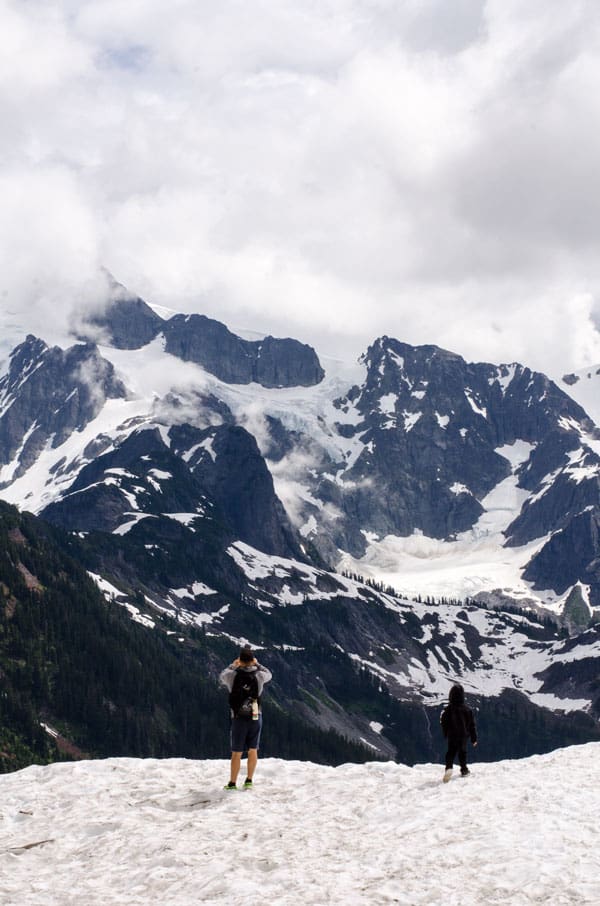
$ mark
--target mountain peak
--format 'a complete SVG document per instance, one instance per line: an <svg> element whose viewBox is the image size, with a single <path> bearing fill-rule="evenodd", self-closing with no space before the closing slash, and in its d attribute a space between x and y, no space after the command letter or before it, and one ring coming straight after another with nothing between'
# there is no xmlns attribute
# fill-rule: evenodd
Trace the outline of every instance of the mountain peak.
<svg viewBox="0 0 600 906"><path fill-rule="evenodd" d="M161 317L141 298L132 293L106 272L107 296L104 305L88 314L76 332L78 339L100 341L119 349L138 349L147 345L160 334L164 334L166 351L184 361L194 362L226 383L248 384L254 382L268 388L312 386L321 382L325 374L314 348L295 339L267 336L259 340L246 340L231 331L222 323L201 313L184 314L178 313L165 320Z"/></svg>
<svg viewBox="0 0 600 906"><path fill-rule="evenodd" d="M164 322L162 318L141 298L116 281L110 273L106 272L107 288L107 297L103 307L89 315L77 331L78 339L98 338L98 332L103 334L108 344L120 349L138 349L152 341L158 334Z"/></svg>
<svg viewBox="0 0 600 906"><path fill-rule="evenodd" d="M280 339L268 336L261 340L248 341L232 333L223 323L199 314L177 314L166 322L163 329L166 342L166 351L185 361L194 362L227 383L247 384L254 382L268 388L303 386L312 386L321 382L325 375L314 348L290 338Z"/></svg>

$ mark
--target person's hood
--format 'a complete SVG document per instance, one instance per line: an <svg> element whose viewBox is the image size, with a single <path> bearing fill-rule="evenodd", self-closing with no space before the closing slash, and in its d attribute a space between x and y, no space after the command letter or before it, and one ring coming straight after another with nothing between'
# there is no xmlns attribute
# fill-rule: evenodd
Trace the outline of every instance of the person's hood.
<svg viewBox="0 0 600 906"><path fill-rule="evenodd" d="M452 705L463 705L465 700L465 696L463 687L459 684L455 684L451 689L449 695L449 703Z"/></svg>

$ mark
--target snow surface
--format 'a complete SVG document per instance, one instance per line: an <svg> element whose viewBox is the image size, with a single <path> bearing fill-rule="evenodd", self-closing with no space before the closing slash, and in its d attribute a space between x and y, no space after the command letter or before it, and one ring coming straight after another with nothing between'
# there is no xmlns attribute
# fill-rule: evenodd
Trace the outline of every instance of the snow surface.
<svg viewBox="0 0 600 906"><path fill-rule="evenodd" d="M98 416L81 431L74 431L67 440L57 447L51 447L51 438L37 460L24 475L2 490L2 499L35 513L39 511L65 493L73 481L76 474L71 470L82 468L91 458L84 456L84 450L98 437L104 435L111 438L122 436L134 429L134 420L143 413L144 407L140 400L112 400L107 400ZM6 475L0 473L0 480L8 480ZM64 458L65 464L63 469L59 465ZM48 479L50 475L54 476L50 483ZM102 451L109 452L110 447Z"/></svg>
<svg viewBox="0 0 600 906"><path fill-rule="evenodd" d="M275 759L259 760L253 791L227 792L222 787L229 777L227 760L142 760L122 758L34 767L0 777L0 901L6 906L191 906L237 906L251 902L288 906L400 904L404 906L593 906L599 903L600 851L600 744L592 743L522 760L473 765L471 777L441 784L441 765L402 766L391 762L332 767Z"/></svg>
<svg viewBox="0 0 600 906"><path fill-rule="evenodd" d="M512 381L519 367L515 362L509 365L501 365L496 371L496 375L488 381L491 384L498 382L499 383L503 393L505 393Z"/></svg>

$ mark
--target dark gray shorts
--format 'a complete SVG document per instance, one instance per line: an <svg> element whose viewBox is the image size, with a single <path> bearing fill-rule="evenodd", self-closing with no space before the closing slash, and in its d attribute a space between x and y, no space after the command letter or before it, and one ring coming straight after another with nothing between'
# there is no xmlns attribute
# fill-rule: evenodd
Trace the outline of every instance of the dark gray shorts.
<svg viewBox="0 0 600 906"><path fill-rule="evenodd" d="M230 741L230 747L232 752L243 752L249 749L258 749L259 747L262 724L262 714L259 714L258 720L253 720L250 718L233 718L231 722Z"/></svg>

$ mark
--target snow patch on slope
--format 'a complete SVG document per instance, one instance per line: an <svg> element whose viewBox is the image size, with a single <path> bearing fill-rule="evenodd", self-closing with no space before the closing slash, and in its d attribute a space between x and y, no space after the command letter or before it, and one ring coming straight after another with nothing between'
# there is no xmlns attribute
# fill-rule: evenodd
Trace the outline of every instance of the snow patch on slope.
<svg viewBox="0 0 600 906"><path fill-rule="evenodd" d="M93 459L97 453L91 452L86 453L86 449L95 450L94 442L98 437L106 439L106 446L101 452L106 453L113 448L116 437L124 437L136 428L136 419L145 413L144 401L136 400L108 399L97 417L86 425L82 431L75 431L59 447L52 447L52 437L36 461L24 475L2 490L2 498L35 514L65 493L82 467Z"/></svg>
<svg viewBox="0 0 600 906"><path fill-rule="evenodd" d="M553 664L600 656L600 642L596 637L591 644L569 649L569 641L533 641L526 632L527 624L536 625L520 615L500 616L494 612L470 605L458 608L454 605L432 605L422 602L396 599L391 606L402 619L417 614L425 633L419 643L427 646L424 662L413 656L401 667L389 667L350 651L349 656L376 677L393 684L400 699L409 699L417 693L421 700L441 704L446 700L448 689L458 678L468 692L488 697L499 696L506 688L524 692L535 704L557 711L568 712L590 709L591 701L587 699L563 697L542 692L543 680L540 675ZM477 631L478 655L474 658L470 653L469 639L473 644L473 628ZM443 646L431 643L435 636L444 639Z"/></svg>
<svg viewBox="0 0 600 906"><path fill-rule="evenodd" d="M260 592L260 580L271 578L289 580L287 584L283 584L280 592L276 593L268 592L283 605L295 605L314 600L326 601L338 597L358 598L365 593L365 587L360 583L355 582L341 575L329 573L303 563L278 556L266 554L241 541L237 541L226 550L228 554L249 580L252 588ZM289 588L292 583L299 587L299 591L294 592ZM327 589L320 587L325 583L329 585Z"/></svg>
<svg viewBox="0 0 600 906"><path fill-rule="evenodd" d="M156 628L156 623L148 615L141 612L139 608L130 603L126 595L119 589L103 577L99 575L89 572L89 574L103 594L106 600L124 607L129 613L132 620L147 628L152 629Z"/></svg>

